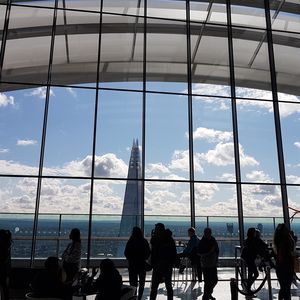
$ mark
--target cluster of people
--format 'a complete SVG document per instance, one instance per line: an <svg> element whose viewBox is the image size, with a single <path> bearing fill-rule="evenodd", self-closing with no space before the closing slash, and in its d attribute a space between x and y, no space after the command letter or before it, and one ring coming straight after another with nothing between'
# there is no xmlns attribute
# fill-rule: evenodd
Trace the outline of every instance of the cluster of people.
<svg viewBox="0 0 300 300"><path fill-rule="evenodd" d="M219 251L218 243L213 236L210 228L205 228L202 238L198 237L194 227L188 229L189 241L181 253L178 254L171 230L165 228L164 223L157 223L153 229L149 245L140 227L134 227L125 248L124 254L128 262L129 279L130 285L137 288L137 300L142 299L145 284L146 272L152 270L150 300L156 300L159 284L164 282L166 287L168 300L173 299L172 274L174 266L179 268L179 273L184 273L183 257L187 257L195 274L194 279L200 282L204 281L204 287L203 300L214 300L213 291L218 281L217 270ZM251 287L259 275L256 262L258 257L276 269L277 278L280 285L279 300L291 300L291 285L294 278L297 238L288 228L285 224L279 224L275 230L272 251L261 238L260 231L254 228L249 228L242 249L241 256L247 267L248 275L244 285L246 291L251 292ZM45 262L45 269L38 273L31 283L31 287L34 294L40 297L58 297L67 300L71 299L75 290L72 284L78 274L81 267L81 243L80 232L79 228L73 228L69 234L70 241L62 255L62 265L57 257L49 257ZM119 300L123 292L122 287L123 283L122 278L111 259L103 259L100 265L100 275L94 280L97 270L93 268L93 273L84 284L87 291L97 293L97 300ZM8 279L11 262L11 247L12 243L10 231L0 229L0 285L2 289L2 296L5 300L9 299ZM275 257L275 265L271 258Z"/></svg>
<svg viewBox="0 0 300 300"><path fill-rule="evenodd" d="M291 287L294 277L295 262L297 257L296 250L296 246L297 238L292 231L291 232L285 224L279 224L276 229L274 234L273 247L271 251L266 243L261 239L260 230L253 228L249 228L247 232L247 237L242 248L241 257L246 264L248 272L247 280L244 284L245 290L249 293L251 293L251 287L259 275L256 262L256 259L259 258L268 263L270 266L275 268L280 287L278 300L291 300ZM275 265L273 262L271 258L275 258Z"/></svg>

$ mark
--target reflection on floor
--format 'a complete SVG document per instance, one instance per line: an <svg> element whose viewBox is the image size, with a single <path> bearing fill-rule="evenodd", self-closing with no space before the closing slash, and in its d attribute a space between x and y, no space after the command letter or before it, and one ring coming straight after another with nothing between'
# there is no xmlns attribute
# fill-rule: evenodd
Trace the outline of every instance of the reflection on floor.
<svg viewBox="0 0 300 300"><path fill-rule="evenodd" d="M182 275L178 274L177 270L173 276L174 280L173 285L174 295L174 299L191 300L201 300L203 295L203 282L201 283L190 281L190 275L187 271ZM219 282L215 288L213 296L218 300L231 300L230 287L230 278L234 276L234 268L223 268L218 270L218 274ZM256 297L251 298L247 298L239 294L238 299L268 300L269 300L269 292L266 283L265 286L257 293ZM273 300L278 299L279 284L278 284L274 270L271 274L272 282L272 290ZM157 300L163 300L167 299L166 290L163 283L161 284L158 292ZM143 300L149 300L150 290L150 273L147 277L147 282L145 288ZM300 291L296 285L292 285L292 300L300 300ZM262 281L255 283L253 288L256 290L261 282ZM125 274L123 275L124 280L128 280ZM260 275L260 279L262 279L262 275ZM299 286L300 288L300 281Z"/></svg>

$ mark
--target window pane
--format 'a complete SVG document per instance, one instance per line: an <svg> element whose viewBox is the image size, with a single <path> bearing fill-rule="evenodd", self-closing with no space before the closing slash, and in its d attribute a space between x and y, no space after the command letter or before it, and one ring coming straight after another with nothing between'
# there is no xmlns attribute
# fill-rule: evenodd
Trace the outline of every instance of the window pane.
<svg viewBox="0 0 300 300"><path fill-rule="evenodd" d="M140 22L136 17L108 15L103 14L103 21L101 41L100 63L100 87L105 87L122 88L119 82L133 82L131 88L138 89L142 89L143 71L143 18Z"/></svg>
<svg viewBox="0 0 300 300"><path fill-rule="evenodd" d="M288 186L287 191L288 189L288 201L290 209L289 212L291 224L291 228L298 237L299 237L300 213L299 215L300 205L299 197L300 191L300 185L295 185L297 186ZM299 245L299 238L298 241L297 245ZM300 183L300 180L298 180L298 183Z"/></svg>
<svg viewBox="0 0 300 300"><path fill-rule="evenodd" d="M94 90L87 90L75 88L52 88L49 104L48 117L47 132L44 161L44 166L43 175L49 175L85 176L91 176L92 150L93 131L96 93Z"/></svg>
<svg viewBox="0 0 300 300"><path fill-rule="evenodd" d="M14 7L13 5L10 16L8 37L7 39L2 74L2 80L5 81L29 83L45 84L47 81L51 38L53 18L53 9L46 9L26 7ZM26 28L31 27L30 33ZM40 29L42 27L42 32Z"/></svg>
<svg viewBox="0 0 300 300"><path fill-rule="evenodd" d="M238 100L237 102L240 151L240 159L242 180L249 182L279 182L279 175L276 140L275 131L273 109L272 102L248 100Z"/></svg>
<svg viewBox="0 0 300 300"><path fill-rule="evenodd" d="M226 24L227 22L226 6L223 0L222 1L218 1L218 3L213 3L213 1L201 0L194 0L190 1L190 9L191 7L190 16L191 20L196 22L217 23Z"/></svg>
<svg viewBox="0 0 300 300"><path fill-rule="evenodd" d="M152 17L166 18L179 19L185 20L186 16L186 5L185 1L162 0L147 0L147 16Z"/></svg>
<svg viewBox="0 0 300 300"><path fill-rule="evenodd" d="M162 182L153 181L149 182L145 182L145 202L144 207L145 211L145 215L152 216L156 216L157 220L162 217L169 216L177 216L181 217L190 215L190 187L189 183L175 182ZM185 228L184 233L185 233L187 228Z"/></svg>
<svg viewBox="0 0 300 300"><path fill-rule="evenodd" d="M245 0L232 0L231 3L231 14L232 24L235 25L249 26L253 27L266 28L265 11L264 6L264 2L262 1L256 1L255 5L252 6L254 7L249 6L249 2Z"/></svg>
<svg viewBox="0 0 300 300"><path fill-rule="evenodd" d="M283 145L285 165L286 177L287 183L298 184L300 183L300 133L299 129L300 127L299 123L300 111L300 103L295 104L291 103L280 103L279 105L281 121L281 125Z"/></svg>
<svg viewBox="0 0 300 300"><path fill-rule="evenodd" d="M194 168L195 180L208 180L231 181L235 181L235 170L234 151L232 125L231 114L231 101L227 99L196 97L193 98L193 129L194 151Z"/></svg>
<svg viewBox="0 0 300 300"><path fill-rule="evenodd" d="M238 229L236 190L236 186L231 184L201 183L195 183L195 200L196 224L196 228L198 228L198 233L201 237L204 228L198 222L200 216L207 218L207 223L204 227L209 226L212 230L213 235L218 241L220 249L220 257L234 257L234 248L238 243L239 238Z"/></svg>
<svg viewBox="0 0 300 300"><path fill-rule="evenodd" d="M2 214L0 216L0 228L10 230L12 234L13 241L12 248L12 258L30 258L31 252L33 223L36 199L37 179L31 178L15 178L1 177L0 182L0 187L1 191L0 196L0 210Z"/></svg>
<svg viewBox="0 0 300 300"><path fill-rule="evenodd" d="M103 12L117 13L120 14L139 15L143 15L144 13L144 0L140 1L141 0L129 0L125 1L113 0L104 0L103 3Z"/></svg>
<svg viewBox="0 0 300 300"><path fill-rule="evenodd" d="M276 68L276 75L278 91L278 99L285 101L294 101L298 103L300 94L299 84L300 76L300 60L299 62L300 50L299 46L300 38L300 34L296 34L279 32L273 32L274 51L274 55Z"/></svg>
<svg viewBox="0 0 300 300"><path fill-rule="evenodd" d="M56 33L54 45L53 61L51 81L55 84L73 85L86 83L86 85L95 87L97 79L98 49L99 39L99 29L100 15L93 13L70 11L66 11L58 10Z"/></svg>
<svg viewBox="0 0 300 300"><path fill-rule="evenodd" d="M188 131L188 115L187 110L188 106L187 97L179 96L152 94L147 94L146 121L146 147L145 151L146 157L146 178L186 179L189 179L189 153L187 133Z"/></svg>
<svg viewBox="0 0 300 300"><path fill-rule="evenodd" d="M84 2L81 0L58 0L58 7L61 8L71 9L84 10L92 11L96 12L100 11L100 6L101 0L85 0Z"/></svg>
<svg viewBox="0 0 300 300"><path fill-rule="evenodd" d="M186 45L187 41L186 36L186 24L183 22L178 22L167 20L161 20L149 19L147 26L148 30L147 37L147 45L146 49L147 57L147 63L146 67L147 75L147 89L151 90L169 92L174 92L187 93L187 49Z"/></svg>
<svg viewBox="0 0 300 300"><path fill-rule="evenodd" d="M68 237L71 229L76 227L80 229L82 242L82 257L85 257L87 248L88 218L90 202L90 180L72 180L55 178L57 179L46 179L44 178L42 182L40 202L39 209L41 217L39 219L37 231L36 257L46 257L61 254L65 248L68 242ZM58 241L58 237L62 242ZM69 217L65 215L70 214Z"/></svg>
<svg viewBox="0 0 300 300"><path fill-rule="evenodd" d="M272 99L269 65L268 49L265 31L262 31L251 29L233 28L233 43L235 76L236 92L237 97L246 98L268 99Z"/></svg>
<svg viewBox="0 0 300 300"><path fill-rule="evenodd" d="M95 165L95 176L100 177L109 178L113 177L118 178L127 178L128 174L128 167L131 161L140 168L141 158L141 150L140 146L142 143L141 126L142 106L142 94L131 92L103 91L99 91L99 106L97 128L97 139ZM140 171L134 174L134 178L141 176Z"/></svg>
<svg viewBox="0 0 300 300"><path fill-rule="evenodd" d="M227 35L227 28L222 26L207 25L195 24L197 23L191 25L191 52L193 93L197 94L219 96L230 96L230 84L228 44Z"/></svg>
<svg viewBox="0 0 300 300"><path fill-rule="evenodd" d="M18 90L4 93L0 93L1 100L0 105L0 173L5 174L16 174L37 175L38 171L43 120L44 108L44 102L46 94L46 87L39 87L34 89Z"/></svg>

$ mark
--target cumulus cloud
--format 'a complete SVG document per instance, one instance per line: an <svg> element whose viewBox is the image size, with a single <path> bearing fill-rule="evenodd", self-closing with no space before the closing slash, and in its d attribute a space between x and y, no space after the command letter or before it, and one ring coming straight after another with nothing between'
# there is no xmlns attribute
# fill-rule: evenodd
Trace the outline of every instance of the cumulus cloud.
<svg viewBox="0 0 300 300"><path fill-rule="evenodd" d="M0 107L13 106L15 105L14 101L14 97L12 96L8 96L3 93L0 93Z"/></svg>
<svg viewBox="0 0 300 300"><path fill-rule="evenodd" d="M39 87L34 89L27 95L30 96L35 96L41 99L45 99L46 98L47 88L48 87ZM50 87L50 96L54 96L55 95L52 89Z"/></svg>
<svg viewBox="0 0 300 300"><path fill-rule="evenodd" d="M193 136L194 140L205 140L212 143L213 142L224 142L232 140L233 135L232 132L215 130L210 128L200 127L199 127L193 132Z"/></svg>
<svg viewBox="0 0 300 300"><path fill-rule="evenodd" d="M9 149L5 148L0 148L0 154L4 154L9 152Z"/></svg>
<svg viewBox="0 0 300 300"><path fill-rule="evenodd" d="M195 198L197 202L207 201L211 200L217 191L219 191L218 185L213 183L205 183L201 184L195 184Z"/></svg>
<svg viewBox="0 0 300 300"><path fill-rule="evenodd" d="M272 182L271 178L266 174L263 171L255 170L251 172L246 174L246 178L251 181L254 182Z"/></svg>
<svg viewBox="0 0 300 300"><path fill-rule="evenodd" d="M146 169L146 173L150 173L151 174L156 173L169 174L170 172L169 168L163 164L161 163L152 163L148 164Z"/></svg>
<svg viewBox="0 0 300 300"><path fill-rule="evenodd" d="M174 170L179 170L187 172L189 171L189 151L187 150L175 150L172 156L171 163L170 161L169 169ZM203 168L201 164L201 155L198 153L194 153L194 169L195 171L203 173Z"/></svg>
<svg viewBox="0 0 300 300"><path fill-rule="evenodd" d="M218 143L214 149L210 150L206 153L201 153L201 157L209 163L218 166L225 166L234 164L234 144L232 143ZM245 154L244 149L241 144L239 148L240 154L240 160L241 166L252 166L259 165L259 162L252 157Z"/></svg>
<svg viewBox="0 0 300 300"><path fill-rule="evenodd" d="M27 146L36 145L38 142L36 140L32 140L28 139L26 140L18 140L17 142L17 146Z"/></svg>
<svg viewBox="0 0 300 300"><path fill-rule="evenodd" d="M300 142L295 142L294 145L298 148L300 149Z"/></svg>

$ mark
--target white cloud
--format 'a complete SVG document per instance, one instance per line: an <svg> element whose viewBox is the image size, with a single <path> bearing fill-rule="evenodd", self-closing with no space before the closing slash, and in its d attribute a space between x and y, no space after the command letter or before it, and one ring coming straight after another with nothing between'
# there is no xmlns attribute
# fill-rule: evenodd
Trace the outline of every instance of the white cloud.
<svg viewBox="0 0 300 300"><path fill-rule="evenodd" d="M48 87L39 87L34 89L27 95L30 96L35 96L41 99L45 99L46 98L47 88ZM53 91L50 87L50 96L55 96Z"/></svg>
<svg viewBox="0 0 300 300"><path fill-rule="evenodd" d="M287 177L287 181L290 183L295 184L300 184L300 176L292 175L288 175Z"/></svg>
<svg viewBox="0 0 300 300"><path fill-rule="evenodd" d="M210 150L206 153L201 153L201 157L209 163L214 165L221 166L233 165L235 163L234 160L234 144L232 143L218 143L214 149ZM241 166L250 166L259 165L259 162L254 159L253 157L249 156L244 153L244 148L240 145L239 151L240 153L240 160Z"/></svg>
<svg viewBox="0 0 300 300"><path fill-rule="evenodd" d="M193 132L193 136L195 140L206 140L209 142L223 142L227 141L232 140L232 136L233 136L232 132L215 130L213 129L203 127L199 127Z"/></svg>
<svg viewBox="0 0 300 300"><path fill-rule="evenodd" d="M295 142L294 145L298 148L300 149L300 142Z"/></svg>
<svg viewBox="0 0 300 300"><path fill-rule="evenodd" d="M1 148L3 149L0 149L0 154L4 154L9 152L9 149L5 148Z"/></svg>
<svg viewBox="0 0 300 300"><path fill-rule="evenodd" d="M171 163L170 161L169 169L174 170L179 170L187 172L189 172L189 151L187 150L175 150L172 156ZM194 153L194 169L195 171L203 173L203 168L201 164L201 155L198 153Z"/></svg>
<svg viewBox="0 0 300 300"><path fill-rule="evenodd" d="M272 182L271 178L266 174L262 171L260 171L256 170L246 174L246 178L252 182Z"/></svg>
<svg viewBox="0 0 300 300"><path fill-rule="evenodd" d="M195 184L195 198L197 202L202 202L211 200L217 191L219 191L218 185L213 183L205 183L201 184Z"/></svg>
<svg viewBox="0 0 300 300"><path fill-rule="evenodd" d="M5 107L10 105L13 106L15 105L14 101L14 97L12 96L8 96L3 93L0 93L0 107Z"/></svg>
<svg viewBox="0 0 300 300"><path fill-rule="evenodd" d="M147 165L146 172L148 174L158 174L156 173L169 174L170 172L170 171L168 167L161 163L158 163L154 164L156 163L151 164L151 163Z"/></svg>
<svg viewBox="0 0 300 300"><path fill-rule="evenodd" d="M18 140L17 142L17 146L27 146L36 145L38 142L35 140Z"/></svg>

